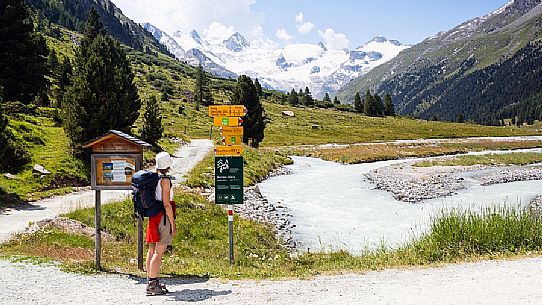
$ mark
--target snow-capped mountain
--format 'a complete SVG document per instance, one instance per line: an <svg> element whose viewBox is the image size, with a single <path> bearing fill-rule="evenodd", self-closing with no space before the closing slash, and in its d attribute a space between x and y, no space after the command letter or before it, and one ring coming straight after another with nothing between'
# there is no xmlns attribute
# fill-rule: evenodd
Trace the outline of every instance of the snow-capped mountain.
<svg viewBox="0 0 542 305"><path fill-rule="evenodd" d="M256 44L252 44L238 32L225 39L204 39L195 29L189 33L178 31L170 36L148 23L143 25L178 58L194 65L202 64L206 70L218 76L232 78L244 74L254 78L258 78L263 87L284 91L309 87L314 96L321 98L328 92L333 95L343 85L352 79L361 76L373 68L391 59L404 49L408 48L397 41L389 40L384 37L378 37L352 51L348 50L330 50L322 41L315 44L290 44L282 48L261 48Z"/></svg>

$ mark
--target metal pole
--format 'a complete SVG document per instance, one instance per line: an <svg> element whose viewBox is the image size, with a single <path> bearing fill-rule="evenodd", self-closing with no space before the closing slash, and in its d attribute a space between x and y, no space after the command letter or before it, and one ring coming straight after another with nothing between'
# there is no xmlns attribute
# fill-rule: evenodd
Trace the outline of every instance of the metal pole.
<svg viewBox="0 0 542 305"><path fill-rule="evenodd" d="M234 258L233 239L233 222L234 218L233 213L233 205L228 205L228 217L229 237L229 257L230 265L233 266L234 264Z"/></svg>
<svg viewBox="0 0 542 305"><path fill-rule="evenodd" d="M96 268L101 271L101 191L96 189L95 194L95 249L95 256Z"/></svg>
<svg viewBox="0 0 542 305"><path fill-rule="evenodd" d="M143 262L143 218L142 216L138 216L138 223L137 227L138 233L138 269L142 271L144 271Z"/></svg>
<svg viewBox="0 0 542 305"><path fill-rule="evenodd" d="M212 124L210 128L209 139L212 140L212 136L213 126Z"/></svg>

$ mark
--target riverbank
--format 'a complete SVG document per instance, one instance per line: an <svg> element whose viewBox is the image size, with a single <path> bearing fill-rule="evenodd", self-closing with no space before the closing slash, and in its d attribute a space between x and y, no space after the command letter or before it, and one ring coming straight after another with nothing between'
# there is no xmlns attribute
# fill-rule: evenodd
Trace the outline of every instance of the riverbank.
<svg viewBox="0 0 542 305"><path fill-rule="evenodd" d="M466 189L474 185L486 186L521 181L542 180L542 164L538 164L523 166L487 165L459 166L442 166L420 167L414 166L417 161L410 161L393 165L373 170L365 174L365 178L374 185L376 189L383 190L391 193L396 200L412 203L417 203L425 200L444 197L456 194L458 190Z"/></svg>

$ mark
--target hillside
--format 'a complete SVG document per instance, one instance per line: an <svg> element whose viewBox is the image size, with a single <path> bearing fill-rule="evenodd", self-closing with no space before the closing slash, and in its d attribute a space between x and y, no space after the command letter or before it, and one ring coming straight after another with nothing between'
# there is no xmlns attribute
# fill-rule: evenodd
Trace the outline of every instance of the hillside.
<svg viewBox="0 0 542 305"><path fill-rule="evenodd" d="M467 21L451 30L427 39L415 46L402 52L389 62L374 69L363 77L353 80L340 90L339 98L346 101L352 100L355 92L364 92L369 89L381 94L385 92L391 94L398 112L424 118L435 116L448 120L454 120L461 113L465 118L481 123L490 124L501 118L508 118L513 114L505 109L516 109L513 105L522 105L539 93L534 79L539 78L540 66L536 60L528 59L538 57L538 49L527 45L531 42L542 38L542 6L539 0L515 0L496 11L484 16ZM479 75L490 74L505 75L512 64L517 71L522 69L531 70L532 77L521 80L521 87L530 89L520 95L516 95L515 87L502 88L501 84L489 84L466 87L464 85L480 79ZM497 94L508 101L485 107L487 100ZM480 74L472 76L476 71ZM524 113L514 113L519 116Z"/></svg>
<svg viewBox="0 0 542 305"><path fill-rule="evenodd" d="M72 31L80 32L83 30L86 18L90 8L94 6L97 10L109 34L124 44L140 51L157 51L172 56L164 45L155 39L154 36L142 27L124 15L120 9L112 2L108 0L25 0L37 13L40 22L48 21L48 22L60 25Z"/></svg>

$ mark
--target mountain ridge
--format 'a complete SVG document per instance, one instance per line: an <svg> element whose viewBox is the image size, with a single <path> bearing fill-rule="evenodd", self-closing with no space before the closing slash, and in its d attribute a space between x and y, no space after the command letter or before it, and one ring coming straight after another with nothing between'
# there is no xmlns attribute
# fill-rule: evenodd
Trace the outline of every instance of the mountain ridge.
<svg viewBox="0 0 542 305"><path fill-rule="evenodd" d="M445 107L439 110L438 105L440 100L452 86L451 82L466 77L470 74L490 67L511 57L530 42L542 38L542 5L540 0L515 0L488 14L466 21L447 31L441 32L406 50L388 62L374 69L362 77L352 80L339 91L338 96L341 100L352 101L355 93L371 90L378 94L391 93L399 113L424 118L435 116L450 118L461 113L445 113L449 109ZM464 111L463 115L480 123L484 122L481 115Z"/></svg>
<svg viewBox="0 0 542 305"><path fill-rule="evenodd" d="M331 50L321 41L316 44L289 44L282 48L265 49L254 46L240 33L236 32L225 39L208 41L194 30L189 35L179 31L174 32L171 36L166 34L162 31L158 32L153 30L155 26L146 22L143 26L151 32L180 60L184 60L193 65L202 64L206 71L228 78L243 74L259 79L260 83L267 88L288 92L293 88L297 89L308 87L316 98L321 98L327 93L334 94L341 86L352 78L367 72L374 67L396 56L399 52L408 47L395 40L389 40L384 37L379 36L353 50ZM178 49L184 49L186 53L179 52Z"/></svg>

